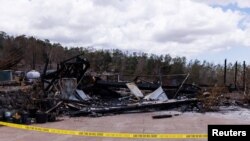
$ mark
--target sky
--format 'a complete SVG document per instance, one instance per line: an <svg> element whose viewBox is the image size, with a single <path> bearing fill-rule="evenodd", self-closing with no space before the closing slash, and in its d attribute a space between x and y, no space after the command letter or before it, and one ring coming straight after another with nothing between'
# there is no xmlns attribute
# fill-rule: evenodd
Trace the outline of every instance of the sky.
<svg viewBox="0 0 250 141"><path fill-rule="evenodd" d="M21 35L33 36L40 39L49 39L52 43L56 42L68 47L76 46L80 46L84 47L91 46L97 49L119 49L132 52L144 52L150 54L164 55L169 54L173 56L185 56L189 60L194 59L207 60L211 62L220 63L226 58L230 61L245 61L250 63L250 0L0 0L0 31L3 31L10 35L16 36Z"/></svg>

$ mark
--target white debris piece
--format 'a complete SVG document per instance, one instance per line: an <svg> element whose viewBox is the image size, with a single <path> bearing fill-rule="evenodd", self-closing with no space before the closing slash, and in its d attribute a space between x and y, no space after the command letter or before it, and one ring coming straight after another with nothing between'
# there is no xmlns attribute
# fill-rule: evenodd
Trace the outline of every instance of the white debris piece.
<svg viewBox="0 0 250 141"><path fill-rule="evenodd" d="M79 95L82 100L89 100L91 98L81 90L77 89L76 90L77 94Z"/></svg>
<svg viewBox="0 0 250 141"><path fill-rule="evenodd" d="M163 101L167 101L168 99L167 95L166 95L161 86L153 92L144 97L144 99L149 100L154 100Z"/></svg>
<svg viewBox="0 0 250 141"><path fill-rule="evenodd" d="M140 89L138 88L134 82L130 82L132 83L126 83L127 87L128 87L132 94L139 98L143 98L144 96Z"/></svg>

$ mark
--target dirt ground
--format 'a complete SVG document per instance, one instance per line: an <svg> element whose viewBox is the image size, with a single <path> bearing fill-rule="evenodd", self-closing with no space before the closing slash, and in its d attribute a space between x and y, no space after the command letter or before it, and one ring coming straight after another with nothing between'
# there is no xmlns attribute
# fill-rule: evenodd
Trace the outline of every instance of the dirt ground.
<svg viewBox="0 0 250 141"><path fill-rule="evenodd" d="M157 119L152 119L153 115L166 113L170 111L153 112L149 113L137 113L109 116L97 117L99 118L81 117L73 118L65 117L61 118L61 121L43 124L37 124L33 126L37 126L54 128L87 131L116 132L143 133L197 133L207 133L207 124L250 124L250 110L236 107L232 107L230 108L226 108L220 112L208 113L203 114L199 113L187 112L177 116L171 118ZM89 137L76 136L66 135L60 135L54 134L44 133L33 131L29 131L0 126L0 141L66 141L81 141L85 140L90 141L120 141L131 140L135 141L152 140L157 140L155 139L125 139L111 138ZM202 140L200 139L190 139L193 140ZM167 140L175 140L173 139L164 139ZM180 141L183 139L178 139Z"/></svg>

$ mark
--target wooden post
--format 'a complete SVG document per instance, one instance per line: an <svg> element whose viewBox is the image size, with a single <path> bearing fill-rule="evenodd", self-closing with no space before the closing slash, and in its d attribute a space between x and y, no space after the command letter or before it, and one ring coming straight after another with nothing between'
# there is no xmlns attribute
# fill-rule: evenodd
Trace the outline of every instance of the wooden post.
<svg viewBox="0 0 250 141"><path fill-rule="evenodd" d="M237 66L237 62L236 60L235 67L235 71L234 84L234 85L236 89L237 81L237 70L238 72L237 68L238 70Z"/></svg>
<svg viewBox="0 0 250 141"><path fill-rule="evenodd" d="M244 95L246 92L246 65L244 60L243 62L243 83Z"/></svg>
<svg viewBox="0 0 250 141"><path fill-rule="evenodd" d="M224 68L224 85L226 85L226 80L227 68L227 59L225 59Z"/></svg>

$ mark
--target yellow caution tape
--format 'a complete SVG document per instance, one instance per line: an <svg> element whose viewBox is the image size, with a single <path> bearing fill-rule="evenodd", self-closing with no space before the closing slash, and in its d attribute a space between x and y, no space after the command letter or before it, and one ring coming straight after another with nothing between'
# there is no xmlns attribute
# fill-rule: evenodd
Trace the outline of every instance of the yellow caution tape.
<svg viewBox="0 0 250 141"><path fill-rule="evenodd" d="M206 134L157 134L139 133L122 133L104 132L96 132L82 131L70 130L66 130L50 128L41 127L24 125L11 123L3 122L0 121L0 125L8 126L9 127L21 129L28 130L43 132L55 134L73 135L80 136L97 137L101 137L120 138L138 138L157 139L183 139L187 138L192 139L197 139L206 138L209 136Z"/></svg>

